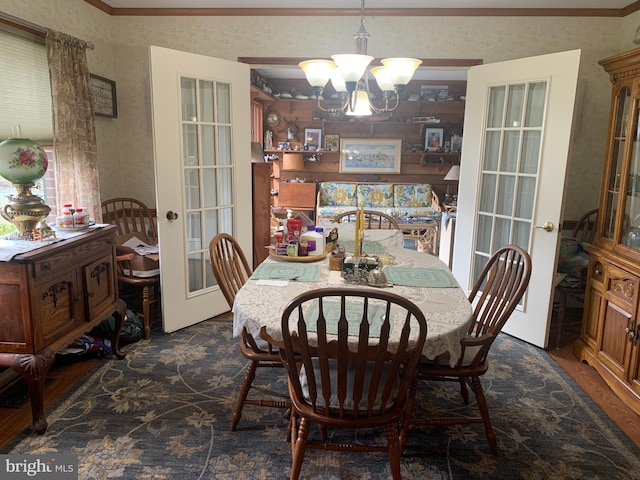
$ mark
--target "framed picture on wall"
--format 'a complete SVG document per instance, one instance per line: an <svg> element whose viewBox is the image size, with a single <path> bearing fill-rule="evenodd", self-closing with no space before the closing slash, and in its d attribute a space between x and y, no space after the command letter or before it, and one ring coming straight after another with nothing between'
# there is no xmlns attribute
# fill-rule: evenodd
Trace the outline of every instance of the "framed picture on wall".
<svg viewBox="0 0 640 480"><path fill-rule="evenodd" d="M441 150L443 147L443 143L444 129L440 128L425 128L425 151L432 151L436 152Z"/></svg>
<svg viewBox="0 0 640 480"><path fill-rule="evenodd" d="M94 111L95 115L104 117L117 118L117 110L116 85L115 81L110 80L106 78L91 74L90 75L90 81Z"/></svg>
<svg viewBox="0 0 640 480"><path fill-rule="evenodd" d="M309 147L315 147L315 149L321 148L322 130L314 128L305 128L304 144Z"/></svg>
<svg viewBox="0 0 640 480"><path fill-rule="evenodd" d="M337 151L339 147L339 135L331 134L327 134L329 135L325 135L325 149L331 151Z"/></svg>
<svg viewBox="0 0 640 480"><path fill-rule="evenodd" d="M401 151L402 139L394 139L355 138L347 139L343 138L340 142L340 173L377 173L381 174L400 173L401 165Z"/></svg>

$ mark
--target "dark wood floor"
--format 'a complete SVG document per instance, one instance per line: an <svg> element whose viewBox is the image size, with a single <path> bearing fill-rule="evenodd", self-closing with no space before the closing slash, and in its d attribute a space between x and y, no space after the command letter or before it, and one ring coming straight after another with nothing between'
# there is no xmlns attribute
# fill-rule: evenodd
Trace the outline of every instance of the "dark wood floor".
<svg viewBox="0 0 640 480"><path fill-rule="evenodd" d="M578 335L578 322L570 322L561 340L561 349L551 348L548 352L553 359L581 386L607 414L636 444L640 447L640 417L623 404L613 393L593 368L578 361L571 353L571 347L572 343ZM54 366L49 373L50 381L46 389L45 400L45 410L49 407L56 399L75 384L101 360L87 360L67 366ZM13 438L31 423L31 413L30 406L27 401L21 408L0 408L0 453L4 453L4 449ZM552 336L550 345L555 345L555 330L552 323ZM222 315L220 319L229 319L230 315Z"/></svg>

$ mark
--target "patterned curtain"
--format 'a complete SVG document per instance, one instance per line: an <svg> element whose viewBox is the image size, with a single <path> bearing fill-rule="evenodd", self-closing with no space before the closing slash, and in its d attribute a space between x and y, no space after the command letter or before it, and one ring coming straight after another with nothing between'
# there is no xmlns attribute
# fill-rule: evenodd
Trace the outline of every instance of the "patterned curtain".
<svg viewBox="0 0 640 480"><path fill-rule="evenodd" d="M86 49L93 49L93 45L63 33L49 30L46 36L46 43L52 94L54 145L56 153L55 163L57 204L72 202L77 206L86 207L92 219L101 221L101 205L97 164L97 152L89 73L86 56Z"/></svg>

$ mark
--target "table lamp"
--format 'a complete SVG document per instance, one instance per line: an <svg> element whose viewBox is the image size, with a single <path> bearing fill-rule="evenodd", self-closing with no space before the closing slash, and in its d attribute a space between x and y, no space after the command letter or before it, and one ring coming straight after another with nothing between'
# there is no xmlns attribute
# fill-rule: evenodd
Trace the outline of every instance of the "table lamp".
<svg viewBox="0 0 640 480"><path fill-rule="evenodd" d="M445 176L443 180L448 181L459 181L460 169L460 165L453 165L449 170ZM447 184L447 191L445 195L445 203L450 203L453 199L455 202L455 196L452 196L450 192L450 186L451 185Z"/></svg>
<svg viewBox="0 0 640 480"><path fill-rule="evenodd" d="M0 175L13 184L17 191L17 195L8 195L9 203L5 204L0 213L4 219L15 226L17 231L10 235L8 239L23 240L34 240L33 230L35 229L40 232L42 238L50 235L52 231L45 221L51 209L44 202L42 198L31 193L31 188L35 186L35 182L45 175L48 167L48 161L45 151L35 142L21 136L20 126L13 126L11 136L0 144Z"/></svg>

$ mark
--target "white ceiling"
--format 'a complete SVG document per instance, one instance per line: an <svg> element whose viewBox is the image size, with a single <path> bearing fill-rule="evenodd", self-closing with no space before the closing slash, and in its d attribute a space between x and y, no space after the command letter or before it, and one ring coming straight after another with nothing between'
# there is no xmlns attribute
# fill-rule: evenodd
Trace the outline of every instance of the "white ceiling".
<svg viewBox="0 0 640 480"><path fill-rule="evenodd" d="M392 0L366 0L366 8L562 8L579 9L588 8L621 9L635 2L631 0ZM355 0L229 0L101 0L113 8L293 8L297 9L306 8L360 8L360 1Z"/></svg>

